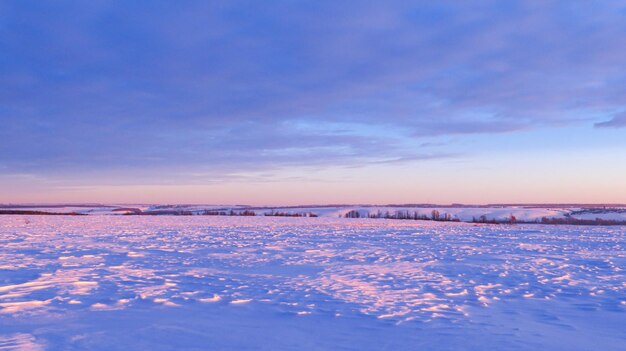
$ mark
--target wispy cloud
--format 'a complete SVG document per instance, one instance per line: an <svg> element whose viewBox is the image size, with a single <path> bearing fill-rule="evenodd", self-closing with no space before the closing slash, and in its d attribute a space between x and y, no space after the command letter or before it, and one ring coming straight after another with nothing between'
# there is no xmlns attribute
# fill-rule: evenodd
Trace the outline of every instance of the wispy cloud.
<svg viewBox="0 0 626 351"><path fill-rule="evenodd" d="M626 127L626 112L622 112L615 115L609 120L603 122L595 123L595 127L600 128L622 128Z"/></svg>

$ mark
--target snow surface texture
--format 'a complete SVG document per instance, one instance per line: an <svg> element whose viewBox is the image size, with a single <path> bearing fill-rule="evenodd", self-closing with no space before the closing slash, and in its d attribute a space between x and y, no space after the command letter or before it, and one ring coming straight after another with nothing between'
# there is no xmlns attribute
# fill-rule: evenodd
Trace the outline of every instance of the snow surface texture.
<svg viewBox="0 0 626 351"><path fill-rule="evenodd" d="M63 216L0 216L0 350L340 350L623 350L626 343L626 228L525 225L510 226L371 219L179 216L152 217L106 216L67 217Z"/></svg>

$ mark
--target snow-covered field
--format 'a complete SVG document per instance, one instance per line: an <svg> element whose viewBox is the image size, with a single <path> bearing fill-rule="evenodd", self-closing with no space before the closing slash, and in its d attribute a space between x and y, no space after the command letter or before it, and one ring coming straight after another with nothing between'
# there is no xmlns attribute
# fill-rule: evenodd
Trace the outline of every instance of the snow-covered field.
<svg viewBox="0 0 626 351"><path fill-rule="evenodd" d="M594 227L523 225L510 226L370 219L182 216L1 216L0 221L0 350L469 350L625 350L626 339L626 226Z"/></svg>

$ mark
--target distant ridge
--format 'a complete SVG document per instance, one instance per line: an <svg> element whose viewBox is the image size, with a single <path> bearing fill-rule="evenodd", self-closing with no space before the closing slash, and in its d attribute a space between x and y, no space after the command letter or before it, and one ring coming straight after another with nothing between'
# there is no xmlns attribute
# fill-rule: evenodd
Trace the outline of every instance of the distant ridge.
<svg viewBox="0 0 626 351"><path fill-rule="evenodd" d="M345 203L343 204L312 204L290 205L286 206L282 205L261 205L257 206L240 204L234 205L222 205L226 208L237 207L256 209L287 208L319 208L342 207L403 207L426 208L438 207L441 208L482 208L505 207L542 208L569 208L573 207L588 208L599 208L626 207L626 203L521 203L502 203L480 204L468 204L456 203L448 204L426 203L409 203L401 204L397 203L389 204L351 204ZM40 203L7 203L0 204L0 208L55 208L72 207L87 208L91 207L106 208L113 208L127 205L131 203L113 203L109 204L97 203L56 203L52 204ZM161 208L173 208L191 206L213 206L215 205L202 203L192 204L155 204L132 203L134 205L157 206Z"/></svg>

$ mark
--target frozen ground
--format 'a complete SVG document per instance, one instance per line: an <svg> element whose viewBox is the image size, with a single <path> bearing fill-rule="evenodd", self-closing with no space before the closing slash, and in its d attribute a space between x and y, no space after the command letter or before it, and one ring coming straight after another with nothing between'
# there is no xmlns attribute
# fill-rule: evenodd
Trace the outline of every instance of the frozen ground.
<svg viewBox="0 0 626 351"><path fill-rule="evenodd" d="M0 221L0 350L405 350L624 350L626 341L626 227L510 226L382 220L325 218L129 216L1 216Z"/></svg>

